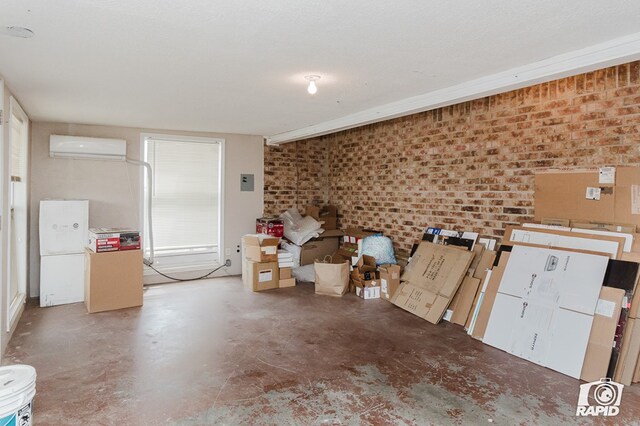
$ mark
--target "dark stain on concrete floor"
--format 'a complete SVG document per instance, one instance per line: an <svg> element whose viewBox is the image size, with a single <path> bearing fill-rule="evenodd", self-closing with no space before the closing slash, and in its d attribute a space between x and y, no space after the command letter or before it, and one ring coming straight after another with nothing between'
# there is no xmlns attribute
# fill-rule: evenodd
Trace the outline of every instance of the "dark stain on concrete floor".
<svg viewBox="0 0 640 426"><path fill-rule="evenodd" d="M254 294L243 288L239 277L151 287L145 291L144 307L89 315L82 304L45 308L28 306L7 349L3 364L22 363L33 365L38 373L34 418L36 425L145 425L168 424L184 425L243 424L259 425L384 424L419 425L435 424L542 425L605 423L605 419L574 418L580 382L485 345L467 336L461 327L446 323L434 326L382 300L363 301L350 294L342 298L315 296L312 284ZM607 424L640 424L640 385L625 388L619 416L606 420Z"/></svg>

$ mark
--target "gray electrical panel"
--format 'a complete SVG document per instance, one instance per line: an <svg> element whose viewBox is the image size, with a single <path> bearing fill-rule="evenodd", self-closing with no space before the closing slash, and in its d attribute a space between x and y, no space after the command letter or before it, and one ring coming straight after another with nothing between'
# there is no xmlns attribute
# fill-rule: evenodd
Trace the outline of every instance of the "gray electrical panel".
<svg viewBox="0 0 640 426"><path fill-rule="evenodd" d="M241 174L241 191L250 191L250 192L254 191L254 174Z"/></svg>

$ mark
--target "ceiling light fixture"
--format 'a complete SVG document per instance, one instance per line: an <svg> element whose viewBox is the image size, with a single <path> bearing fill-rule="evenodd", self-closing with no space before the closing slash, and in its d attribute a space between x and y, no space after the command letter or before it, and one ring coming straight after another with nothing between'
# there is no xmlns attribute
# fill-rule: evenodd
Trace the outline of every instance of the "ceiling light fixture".
<svg viewBox="0 0 640 426"><path fill-rule="evenodd" d="M18 26L7 26L6 29L7 34L14 37L23 38L30 38L34 36L34 32L31 30L27 28Z"/></svg>
<svg viewBox="0 0 640 426"><path fill-rule="evenodd" d="M304 77L309 83L307 88L307 92L312 95L316 94L317 90L316 81L318 81L321 77L317 75L308 75Z"/></svg>

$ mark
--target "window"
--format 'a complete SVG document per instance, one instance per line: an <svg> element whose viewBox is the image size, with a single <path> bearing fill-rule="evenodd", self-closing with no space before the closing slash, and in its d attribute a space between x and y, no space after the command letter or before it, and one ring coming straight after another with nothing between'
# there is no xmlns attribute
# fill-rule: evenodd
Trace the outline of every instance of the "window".
<svg viewBox="0 0 640 426"><path fill-rule="evenodd" d="M144 141L144 159L151 165L152 173L151 191L152 195L152 215L155 263L160 266L171 267L208 267L220 263L222 185L223 139L193 138L185 138L173 136L145 136ZM149 251L149 240L145 237L145 249ZM145 177L145 192L150 188ZM145 222L145 230L149 227Z"/></svg>

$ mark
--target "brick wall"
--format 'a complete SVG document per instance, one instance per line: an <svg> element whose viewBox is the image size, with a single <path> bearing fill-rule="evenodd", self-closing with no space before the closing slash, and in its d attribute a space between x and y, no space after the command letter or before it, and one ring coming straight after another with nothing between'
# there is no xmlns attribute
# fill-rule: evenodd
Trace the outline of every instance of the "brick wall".
<svg viewBox="0 0 640 426"><path fill-rule="evenodd" d="M565 167L640 165L640 65L639 61L413 115L266 150L265 169L269 173L264 205L276 212L292 202L285 179L297 172L298 200L327 200L339 207L341 226L360 225L381 229L392 238L400 251L406 251L428 225L478 232L484 236L501 237L506 225L533 219L533 175L536 170ZM281 164L280 151L298 152L296 164ZM318 159L326 159L326 173L319 173Z"/></svg>
<svg viewBox="0 0 640 426"><path fill-rule="evenodd" d="M265 147L264 160L264 215L275 216L292 207L298 207L302 212L307 204L322 204L327 202L329 189L328 172L328 147L325 143L314 144L311 140L290 143L272 147Z"/></svg>

